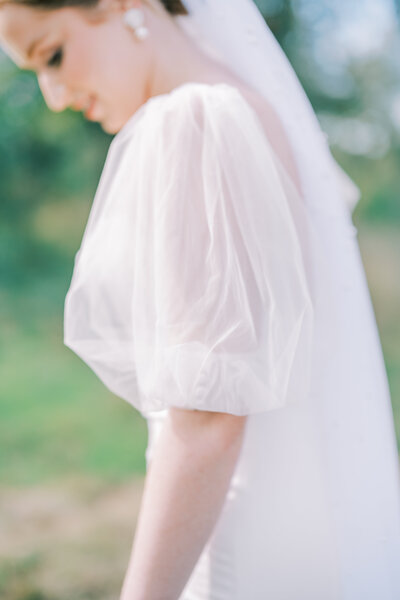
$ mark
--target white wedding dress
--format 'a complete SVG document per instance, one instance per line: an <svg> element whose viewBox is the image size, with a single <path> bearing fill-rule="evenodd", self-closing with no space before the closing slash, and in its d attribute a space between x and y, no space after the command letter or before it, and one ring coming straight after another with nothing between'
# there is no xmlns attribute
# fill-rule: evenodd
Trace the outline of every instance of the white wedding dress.
<svg viewBox="0 0 400 600"><path fill-rule="evenodd" d="M74 268L65 304L65 344L82 357L112 391L136 407L147 420L150 431L146 455L148 464L170 406L248 415L243 446L219 520L179 600L396 600L400 598L400 485L397 450L389 390L376 323L348 203L340 185L331 179L314 181L324 193L317 204L307 190L302 198L276 155L254 111L236 87L223 83L211 85L191 82L149 100L130 119L112 141Z"/></svg>

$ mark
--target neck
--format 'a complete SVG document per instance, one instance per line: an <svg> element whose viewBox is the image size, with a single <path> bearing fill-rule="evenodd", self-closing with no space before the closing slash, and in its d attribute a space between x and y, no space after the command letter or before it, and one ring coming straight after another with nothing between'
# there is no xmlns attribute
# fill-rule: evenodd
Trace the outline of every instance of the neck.
<svg viewBox="0 0 400 600"><path fill-rule="evenodd" d="M232 84L237 83L237 79L230 70L217 60L209 56L201 49L193 38L179 24L176 17L151 14L149 26L155 39L153 50L152 68L150 70L147 93L149 97L169 92L183 83L192 81L212 84L223 81ZM190 17L179 17L179 19L190 19Z"/></svg>

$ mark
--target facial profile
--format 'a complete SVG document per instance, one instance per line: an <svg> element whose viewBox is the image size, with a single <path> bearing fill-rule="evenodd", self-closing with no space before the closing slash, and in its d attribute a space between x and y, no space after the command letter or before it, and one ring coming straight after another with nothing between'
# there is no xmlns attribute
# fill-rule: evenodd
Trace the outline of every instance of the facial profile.
<svg viewBox="0 0 400 600"><path fill-rule="evenodd" d="M154 21L154 15L145 3L132 1L128 4L122 0L102 0L93 7L73 6L51 9L31 6L0 0L0 46L19 68L33 70L36 74L41 91L49 108L54 111L61 111L67 108L83 111L88 119L98 121L107 133L116 133L147 98L154 74L154 48L151 41L137 41L123 22L123 14L128 7L140 5L148 21Z"/></svg>

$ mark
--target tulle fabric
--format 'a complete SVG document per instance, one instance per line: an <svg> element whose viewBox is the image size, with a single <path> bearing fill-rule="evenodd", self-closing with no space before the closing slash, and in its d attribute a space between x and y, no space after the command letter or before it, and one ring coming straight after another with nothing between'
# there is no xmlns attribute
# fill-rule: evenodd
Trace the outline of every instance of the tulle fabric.
<svg viewBox="0 0 400 600"><path fill-rule="evenodd" d="M77 258L65 303L64 342L90 366L110 390L136 407L143 415L173 406L241 415L262 412L301 402L309 392L313 347L315 291L310 256L314 237L304 201L274 152L255 114L238 89L224 83L210 85L190 82L165 95L153 97L137 111L112 141Z"/></svg>
<svg viewBox="0 0 400 600"><path fill-rule="evenodd" d="M328 210L334 214L338 196L345 202L348 210L352 213L361 195L360 189L334 158L330 151L326 136L322 131L317 117L296 73L269 27L256 4L253 0L230 0L228 11L226 0L182 0L190 15L178 15L173 19L182 32L186 33L197 46L214 61L219 61L235 74L241 81L258 92L275 111L278 116L294 154L302 184L308 202L320 210ZM321 187L325 193L320 193Z"/></svg>

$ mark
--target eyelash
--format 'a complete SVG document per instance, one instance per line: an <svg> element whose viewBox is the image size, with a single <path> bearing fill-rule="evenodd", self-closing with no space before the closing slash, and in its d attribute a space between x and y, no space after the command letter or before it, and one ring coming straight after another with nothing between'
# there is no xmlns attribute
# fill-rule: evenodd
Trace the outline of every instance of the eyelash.
<svg viewBox="0 0 400 600"><path fill-rule="evenodd" d="M59 67L61 64L63 56L63 52L61 48L58 48L46 64L50 67Z"/></svg>

